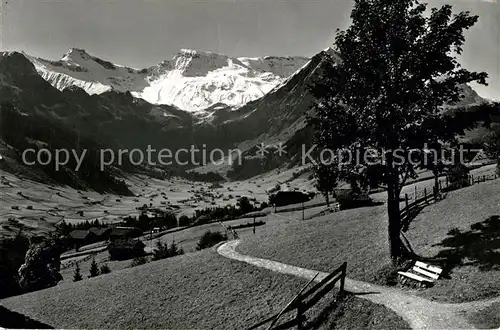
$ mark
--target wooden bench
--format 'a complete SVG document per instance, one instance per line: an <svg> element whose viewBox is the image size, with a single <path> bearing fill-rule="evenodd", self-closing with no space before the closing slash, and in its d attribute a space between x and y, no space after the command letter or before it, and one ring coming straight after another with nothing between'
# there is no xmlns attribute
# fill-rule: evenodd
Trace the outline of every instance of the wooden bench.
<svg viewBox="0 0 500 330"><path fill-rule="evenodd" d="M401 276L415 280L421 283L429 284L432 283L439 278L443 270L441 268L434 266L418 261L416 261L414 265L411 269L412 272L404 272L400 271L397 273Z"/></svg>
<svg viewBox="0 0 500 330"><path fill-rule="evenodd" d="M340 211L340 203L336 202L337 203L333 203L330 205L330 209L332 212L336 212Z"/></svg>

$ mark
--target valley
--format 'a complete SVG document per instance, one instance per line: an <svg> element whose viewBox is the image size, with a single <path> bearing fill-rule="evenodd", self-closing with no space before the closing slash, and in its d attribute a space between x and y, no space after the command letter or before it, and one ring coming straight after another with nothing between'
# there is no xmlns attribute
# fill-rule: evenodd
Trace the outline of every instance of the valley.
<svg viewBox="0 0 500 330"><path fill-rule="evenodd" d="M346 5L339 1L125 1L115 2L0 2L0 328L161 329L439 329L498 328L500 295L500 110L498 75L489 57L494 48L490 34L500 7L492 3L442 5L436 10L419 1L355 0ZM23 24L11 25L18 17Z"/></svg>

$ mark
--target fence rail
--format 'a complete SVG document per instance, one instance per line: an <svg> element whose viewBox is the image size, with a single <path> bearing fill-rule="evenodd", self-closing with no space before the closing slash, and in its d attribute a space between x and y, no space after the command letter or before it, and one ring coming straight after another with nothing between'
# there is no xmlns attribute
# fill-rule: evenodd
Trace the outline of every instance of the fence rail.
<svg viewBox="0 0 500 330"><path fill-rule="evenodd" d="M239 238L239 236L235 230L234 228L228 227L221 222L223 221L218 221L221 226L225 229L226 233L226 234L229 238L229 234L231 234L233 239L235 240Z"/></svg>
<svg viewBox="0 0 500 330"><path fill-rule="evenodd" d="M299 329L303 329L306 320L304 314L316 304L328 293L334 288L337 282L340 282L339 295L343 294L344 290L347 266L345 261L341 266L307 291L306 290L308 286L312 283L319 273L305 285L291 301L278 313L248 328L248 330L256 329L270 323L268 330L273 329L288 329L295 326ZM281 324L276 325L282 316L292 311L296 311L295 317Z"/></svg>
<svg viewBox="0 0 500 330"><path fill-rule="evenodd" d="M413 194L406 193L404 197L405 206L400 211L401 219L404 220L411 216L415 211L433 201L440 199L442 191L456 189L463 187L462 182L452 184L447 176L444 180L440 179L438 182L438 189L437 192L434 186L432 190L425 188L419 191L416 185L415 190ZM489 175L482 175L474 177L473 175L469 175L467 179L469 185L472 185L496 179L498 178L497 174L491 174Z"/></svg>

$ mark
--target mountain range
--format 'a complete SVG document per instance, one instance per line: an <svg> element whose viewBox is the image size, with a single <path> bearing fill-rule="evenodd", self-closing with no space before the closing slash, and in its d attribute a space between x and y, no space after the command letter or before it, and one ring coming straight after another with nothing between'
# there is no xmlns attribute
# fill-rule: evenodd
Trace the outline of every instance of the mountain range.
<svg viewBox="0 0 500 330"><path fill-rule="evenodd" d="M218 54L183 50L170 61L165 61L154 67L140 70L117 65L98 58L78 49L72 49L59 61L49 61L18 52L0 52L0 153L3 157L0 166L5 169L33 177L43 177L77 187L126 193L126 189L118 178L125 172L138 170L157 171L146 166L136 167L127 162L96 175L98 158L88 157L82 171L75 172L69 163L60 174L49 167L29 168L23 165L20 158L22 151L29 147L39 149L45 146L51 149L64 148L70 149L87 147L96 153L99 148L146 150L148 144L156 149L168 148L172 150L204 145L207 150L238 147L244 154L245 161L240 167L206 166L195 170L199 172L217 172L234 179L245 178L296 160L300 145L311 143L312 130L306 123L306 113L310 110L314 100L308 87L322 77L327 67L338 63L339 57L331 49L327 49L310 58L296 57L234 58ZM253 152L260 143L287 145L288 154L281 159L257 158ZM463 98L459 106L473 106L486 102L468 86L463 86Z"/></svg>
<svg viewBox="0 0 500 330"><path fill-rule="evenodd" d="M154 66L143 69L138 69L117 65L89 54L85 50L72 48L58 61L54 61L28 56L41 76L61 91L70 86L78 86L90 94L100 94L112 90L128 92L153 104L167 104L189 112L199 113L209 108L226 107L237 108L266 94L290 75L305 65L310 59L303 57L277 57L269 56L258 58L234 58L221 54L183 49L170 60L166 60Z"/></svg>

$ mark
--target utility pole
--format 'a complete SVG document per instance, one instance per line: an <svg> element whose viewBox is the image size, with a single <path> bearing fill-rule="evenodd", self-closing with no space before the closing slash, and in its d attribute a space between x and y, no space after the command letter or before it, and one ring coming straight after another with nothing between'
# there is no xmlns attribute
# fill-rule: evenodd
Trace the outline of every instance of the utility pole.
<svg viewBox="0 0 500 330"><path fill-rule="evenodd" d="M302 220L305 220L305 216L304 212L305 210L304 206L304 202L302 202Z"/></svg>

